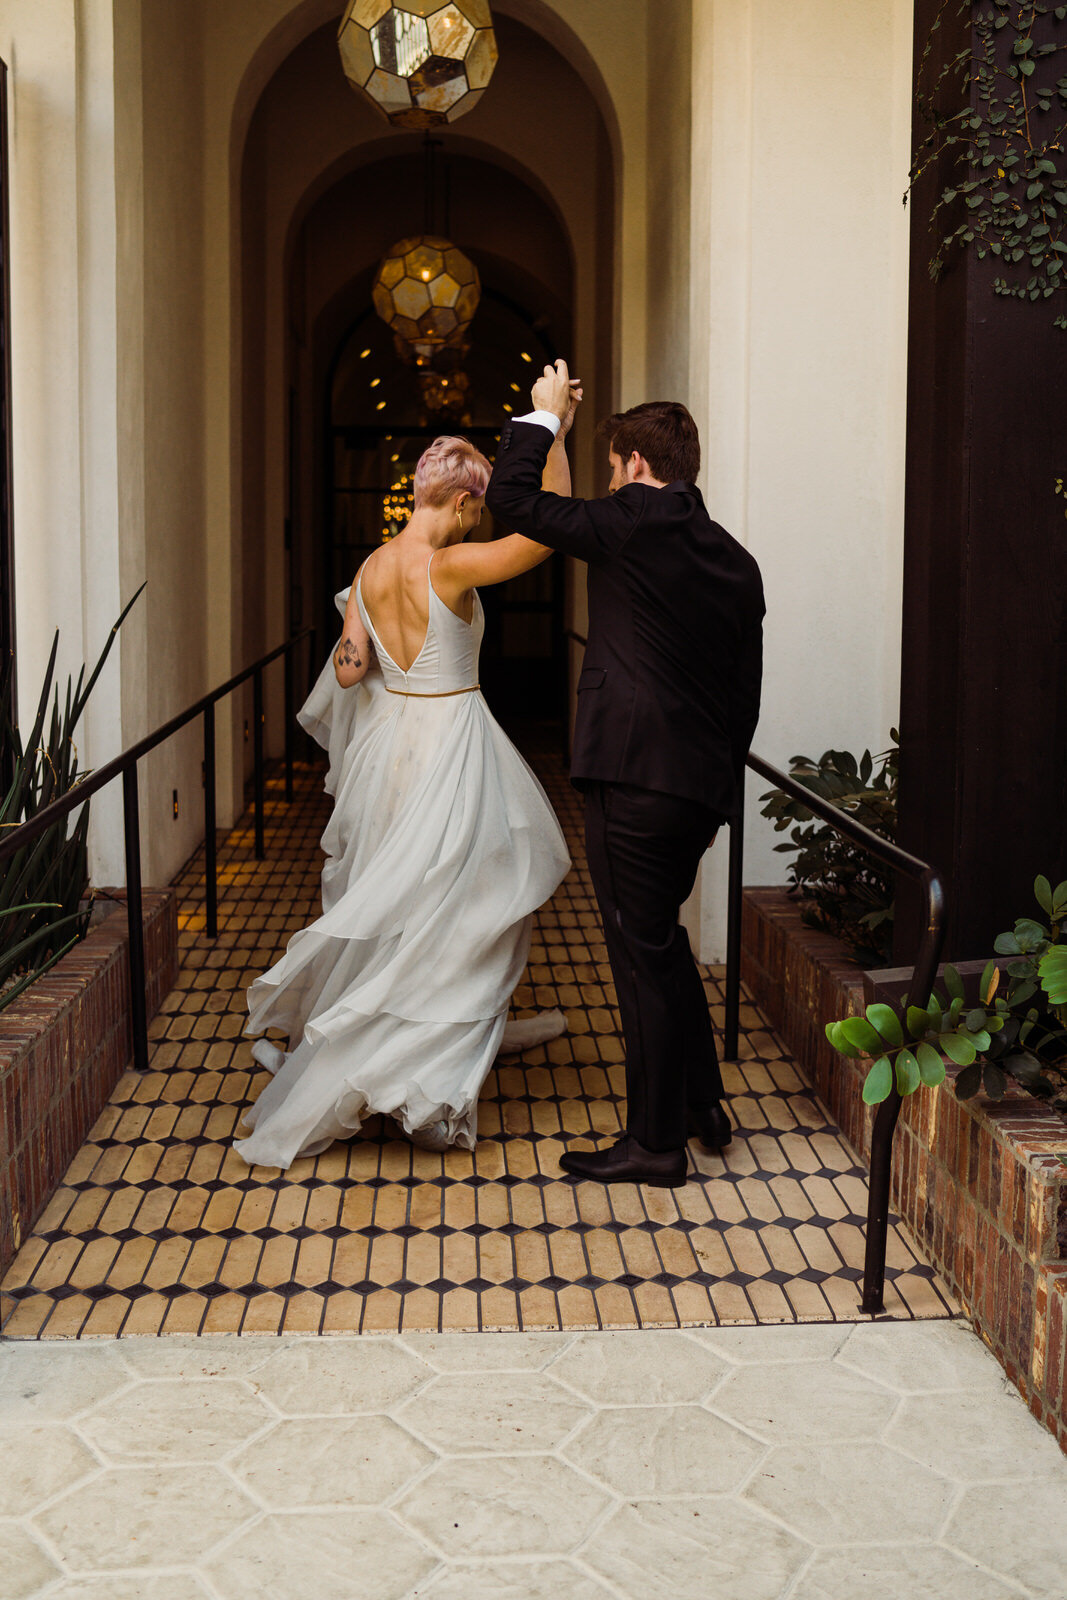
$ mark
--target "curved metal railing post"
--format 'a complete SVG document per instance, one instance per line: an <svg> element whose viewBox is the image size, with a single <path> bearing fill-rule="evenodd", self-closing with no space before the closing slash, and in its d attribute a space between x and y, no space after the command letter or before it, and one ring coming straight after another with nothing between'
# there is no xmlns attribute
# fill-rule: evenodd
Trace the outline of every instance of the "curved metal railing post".
<svg viewBox="0 0 1067 1600"><path fill-rule="evenodd" d="M724 1059L730 1061L738 1060L739 1044L739 1031L743 898L744 806L744 780L742 774L739 813L729 821L729 855L727 957L725 988Z"/></svg>
<svg viewBox="0 0 1067 1600"><path fill-rule="evenodd" d="M133 762L123 770L124 835L126 866L126 891L132 1043L134 1069L143 1073L148 1070L147 1008L139 815L138 774L137 762Z"/></svg>
<svg viewBox="0 0 1067 1600"><path fill-rule="evenodd" d="M945 896L941 878L930 865L879 836L851 815L816 795L792 775L786 774L750 751L745 765L803 804L814 815L863 847L869 854L922 885L925 904L924 931L916 957L911 992L923 1005L933 988L943 944ZM861 1311L874 1315L883 1312L885 1267L891 1187L893 1138L902 1103L894 1082L890 1095L876 1111L872 1134L864 1276ZM732 929L728 939L726 1059L733 1059L731 1043L736 1053L736 1038L731 1040L729 1030L731 998L740 991L740 936L742 895L734 880L734 862L731 858L730 916Z"/></svg>
<svg viewBox="0 0 1067 1600"><path fill-rule="evenodd" d="M206 933L208 938L215 939L218 935L218 912L216 784L215 709L212 701L204 709L203 737L204 743L204 806Z"/></svg>
<svg viewBox="0 0 1067 1600"><path fill-rule="evenodd" d="M265 860L264 819L264 730L263 677L261 668L257 668L253 676L253 720L255 855L257 860Z"/></svg>
<svg viewBox="0 0 1067 1600"><path fill-rule="evenodd" d="M891 1188L893 1138L903 1101L894 1082L889 1097L878 1106L872 1129L864 1274L861 1310L864 1314L877 1315L884 1312L884 1284ZM916 1004L924 1007L933 987L944 938L944 893L940 875L928 868L921 879L925 902L924 929L908 997Z"/></svg>

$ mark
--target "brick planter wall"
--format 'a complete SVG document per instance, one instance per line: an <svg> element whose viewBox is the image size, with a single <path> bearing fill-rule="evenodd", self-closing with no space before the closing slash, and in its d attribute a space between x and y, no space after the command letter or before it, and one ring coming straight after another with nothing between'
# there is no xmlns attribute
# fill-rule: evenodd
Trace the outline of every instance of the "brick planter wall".
<svg viewBox="0 0 1067 1600"><path fill-rule="evenodd" d="M921 1090L904 1102L894 1144L893 1203L1035 1414L1067 1448L1067 1169L1056 1157L1067 1154L1067 1121L1014 1085L1001 1103L957 1100L951 1086L957 1069L950 1067L947 1082L937 1091ZM823 1032L827 1020L861 1011L871 998L894 998L906 985L906 976L896 971L864 974L837 940L804 926L798 906L780 889L749 889L745 894L741 972L755 999L780 1032L855 1150L868 1161L873 1113L861 1097L867 1062L849 1062L831 1050ZM984 963L960 965L966 979Z"/></svg>
<svg viewBox="0 0 1067 1600"><path fill-rule="evenodd" d="M124 905L102 898L103 916L57 965L0 1014L0 1276L4 1272L50 1198L132 1056L129 987L127 918ZM177 980L177 899L172 889L144 893L148 1015L153 1016Z"/></svg>
<svg viewBox="0 0 1067 1600"><path fill-rule="evenodd" d="M853 1149L869 1162L871 1116L861 1097L863 1076L858 1063L843 1060L830 1046L824 1034L825 1021L864 1011L864 971L848 954L839 940L804 925L799 904L777 888L745 889L742 931L742 978L755 1000L789 1046Z"/></svg>

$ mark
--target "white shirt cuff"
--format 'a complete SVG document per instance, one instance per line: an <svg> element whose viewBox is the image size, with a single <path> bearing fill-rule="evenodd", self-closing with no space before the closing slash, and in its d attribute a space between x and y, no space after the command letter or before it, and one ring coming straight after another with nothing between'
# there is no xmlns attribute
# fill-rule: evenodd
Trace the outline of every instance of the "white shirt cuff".
<svg viewBox="0 0 1067 1600"><path fill-rule="evenodd" d="M554 437L558 434L562 424L560 420L554 413L539 409L513 420L518 421L539 424L550 429Z"/></svg>

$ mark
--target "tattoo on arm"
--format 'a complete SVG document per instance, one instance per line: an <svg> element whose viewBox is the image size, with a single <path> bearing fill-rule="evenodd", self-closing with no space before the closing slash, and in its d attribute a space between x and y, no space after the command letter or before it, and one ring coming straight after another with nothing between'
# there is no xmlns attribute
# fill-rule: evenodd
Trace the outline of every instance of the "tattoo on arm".
<svg viewBox="0 0 1067 1600"><path fill-rule="evenodd" d="M337 651L336 660L338 665L344 667L349 666L359 669L363 664L357 647L349 638L344 638Z"/></svg>

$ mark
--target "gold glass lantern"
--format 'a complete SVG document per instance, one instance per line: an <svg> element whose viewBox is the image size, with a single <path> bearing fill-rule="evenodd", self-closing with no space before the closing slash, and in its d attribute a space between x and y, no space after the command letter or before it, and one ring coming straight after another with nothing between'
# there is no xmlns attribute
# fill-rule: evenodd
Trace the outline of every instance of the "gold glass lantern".
<svg viewBox="0 0 1067 1600"><path fill-rule="evenodd" d="M460 342L477 309L482 291L477 267L449 240L431 235L405 238L394 245L380 264L373 286L373 301L378 314L398 337L413 347L417 357L427 360L448 344Z"/></svg>
<svg viewBox="0 0 1067 1600"><path fill-rule="evenodd" d="M470 397L470 378L465 372L458 370L446 375L433 370L419 372L419 389L422 402L430 414L470 422L465 415Z"/></svg>
<svg viewBox="0 0 1067 1600"><path fill-rule="evenodd" d="M499 55L488 0L399 0L349 0L340 26L339 47L346 76L352 85L366 93L393 125L421 130L454 121L476 106L492 76Z"/></svg>

